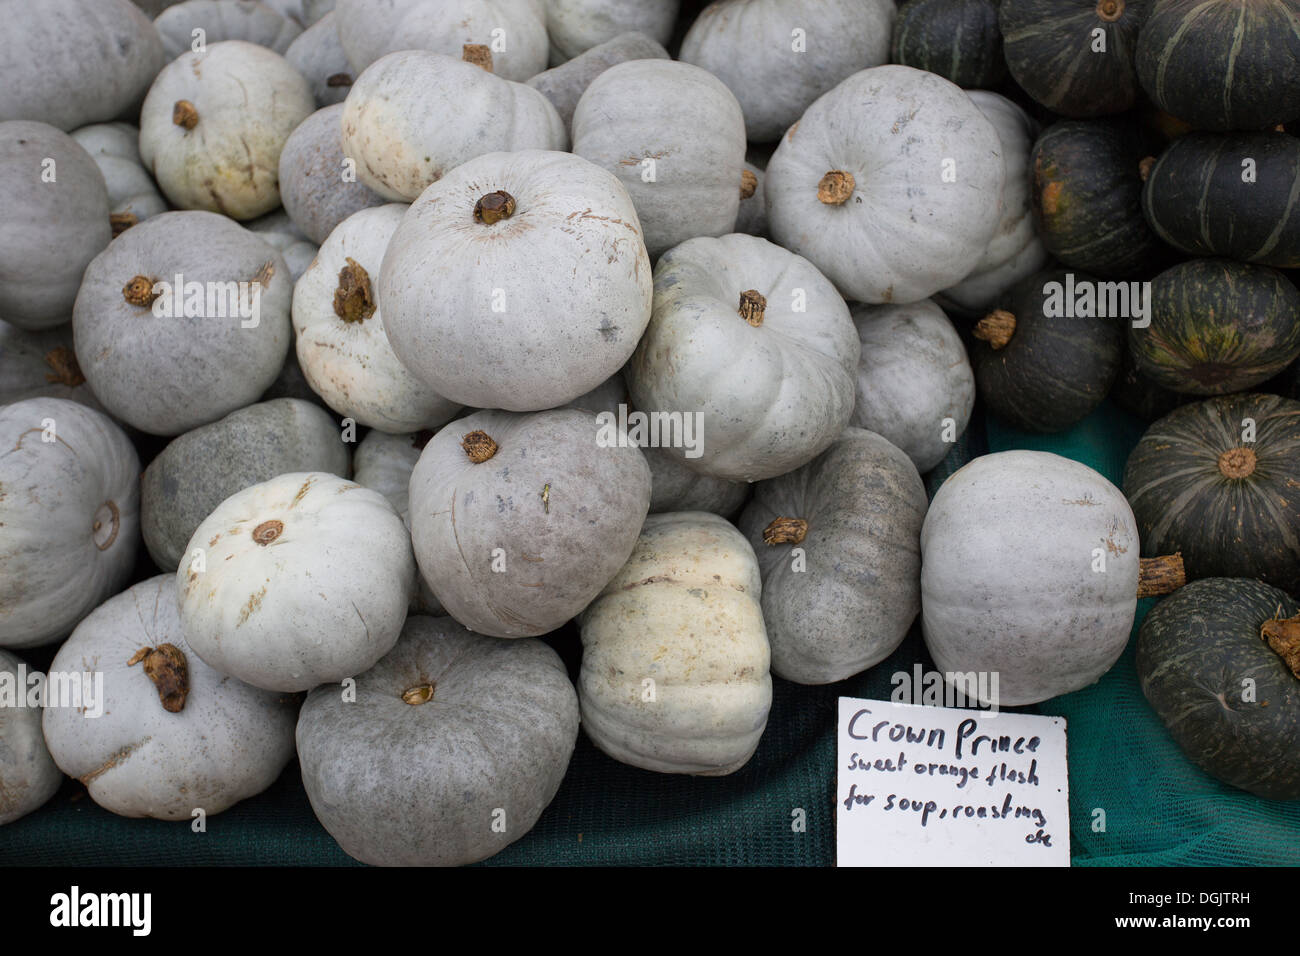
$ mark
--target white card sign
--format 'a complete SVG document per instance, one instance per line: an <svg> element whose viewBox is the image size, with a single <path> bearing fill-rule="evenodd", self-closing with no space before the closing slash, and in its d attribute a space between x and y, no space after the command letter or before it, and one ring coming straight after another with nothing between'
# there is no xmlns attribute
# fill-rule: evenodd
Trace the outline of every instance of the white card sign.
<svg viewBox="0 0 1300 956"><path fill-rule="evenodd" d="M839 698L837 796L837 858L839 866L1068 866L1070 862L1065 722L1063 718L914 705L885 701Z"/></svg>

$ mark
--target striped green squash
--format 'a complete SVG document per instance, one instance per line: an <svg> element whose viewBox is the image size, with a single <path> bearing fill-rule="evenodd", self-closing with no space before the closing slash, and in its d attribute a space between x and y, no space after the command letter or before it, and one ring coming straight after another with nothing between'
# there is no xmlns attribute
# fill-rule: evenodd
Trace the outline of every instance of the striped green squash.
<svg viewBox="0 0 1300 956"><path fill-rule="evenodd" d="M1157 275L1151 282L1149 327L1129 329L1129 341L1139 370L1157 383L1175 391L1204 395L1224 394L1258 386L1280 372L1300 354L1300 292L1277 270L1220 258L1188 260Z"/></svg>
<svg viewBox="0 0 1300 956"><path fill-rule="evenodd" d="M998 86L1007 75L996 2L992 0L908 0L898 8L892 37L891 62L935 73L966 89L989 89Z"/></svg>
<svg viewBox="0 0 1300 956"><path fill-rule="evenodd" d="M1122 486L1137 519L1143 557L1182 552L1188 580L1220 576L1257 578L1300 597L1300 402L1266 394L1250 393L1214 398L1183 406L1151 425L1129 457Z"/></svg>
<svg viewBox="0 0 1300 956"><path fill-rule="evenodd" d="M1016 284L1009 298L1009 309L995 311L977 323L974 333L976 340L971 356L980 397L998 416L1019 429L1041 433L1059 432L1082 420L1104 400L1120 369L1123 346L1122 326L1117 319L1050 314L1048 284L1068 282L1065 271L1059 270L1036 273ZM1073 282L1091 281L1088 277L1076 275Z"/></svg>
<svg viewBox="0 0 1300 956"><path fill-rule="evenodd" d="M1033 98L1051 110L1069 117L1095 117L1123 112L1135 104L1139 87L1133 60L1140 30L1155 0L1001 0L1000 19L1005 58L1013 78Z"/></svg>
<svg viewBox="0 0 1300 956"><path fill-rule="evenodd" d="M1151 136L1132 123L1118 120L1080 121L1060 121L1046 128L1040 135L1031 154L1032 185L1031 192L1036 225L1045 248L1062 264L1105 277L1129 277L1159 264L1169 251L1152 230L1141 212L1142 159L1151 152Z"/></svg>
<svg viewBox="0 0 1300 956"><path fill-rule="evenodd" d="M1139 35L1137 53L1138 75L1142 86L1157 106L1201 130L1261 129L1300 118L1300 5L1290 0L1159 0Z"/></svg>
<svg viewBox="0 0 1300 956"><path fill-rule="evenodd" d="M1147 615L1138 634L1136 668L1144 695L1187 757L1217 779L1266 799L1300 800L1300 677L1261 634L1274 635L1291 627L1282 623L1300 613L1300 605L1277 589L1250 579L1214 578L1191 583L1167 598Z"/></svg>
<svg viewBox="0 0 1300 956"><path fill-rule="evenodd" d="M1194 132L1174 141L1151 168L1142 196L1143 213L1154 231L1165 241L1193 255L1226 257L1278 267L1300 267L1300 139L1277 132L1229 133Z"/></svg>

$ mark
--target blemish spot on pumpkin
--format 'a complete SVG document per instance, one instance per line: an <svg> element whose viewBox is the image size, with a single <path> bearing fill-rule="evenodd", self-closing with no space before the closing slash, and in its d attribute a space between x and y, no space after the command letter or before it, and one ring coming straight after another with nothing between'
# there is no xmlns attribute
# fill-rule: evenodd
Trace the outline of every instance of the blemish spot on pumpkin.
<svg viewBox="0 0 1300 956"><path fill-rule="evenodd" d="M111 769L117 766L134 752L142 747L151 740L152 736L146 736L139 741L125 746L116 751L98 767L77 779L84 785L88 785L94 779Z"/></svg>
<svg viewBox="0 0 1300 956"><path fill-rule="evenodd" d="M275 274L275 266L273 260L267 260L259 269L255 274L250 281L264 287L267 286Z"/></svg>
<svg viewBox="0 0 1300 956"><path fill-rule="evenodd" d="M674 582L675 580L672 576L664 574L648 577L640 581L627 584L620 589L624 591L630 590L639 587L662 582Z"/></svg>
<svg viewBox="0 0 1300 956"><path fill-rule="evenodd" d="M1043 211L1048 215L1055 215L1059 208L1060 197L1063 187L1063 183L1059 181L1052 181L1043 186L1040 194Z"/></svg>
<svg viewBox="0 0 1300 956"><path fill-rule="evenodd" d="M259 591L251 595L247 602L241 608L236 627L240 627L261 607L263 599L267 592L267 587L265 584Z"/></svg>
<svg viewBox="0 0 1300 956"><path fill-rule="evenodd" d="M252 532L253 539L259 546L267 546L277 539L282 534L284 527L283 522L277 519L269 519L256 526Z"/></svg>
<svg viewBox="0 0 1300 956"><path fill-rule="evenodd" d="M310 476L299 489L294 496L289 506L291 508L295 507L298 503L302 501L308 491L316 479Z"/></svg>

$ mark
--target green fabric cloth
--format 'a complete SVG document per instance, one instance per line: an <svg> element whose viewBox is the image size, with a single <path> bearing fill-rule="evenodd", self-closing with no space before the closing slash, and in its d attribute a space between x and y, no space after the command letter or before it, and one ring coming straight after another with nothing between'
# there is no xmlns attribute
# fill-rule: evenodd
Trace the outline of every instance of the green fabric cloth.
<svg viewBox="0 0 1300 956"><path fill-rule="evenodd" d="M724 778L691 778L655 774L619 764L599 752L581 735L565 782L534 830L490 861L488 865L832 865L835 858L835 722L839 695L888 699L893 672L932 665L916 629L890 659L863 675L830 687L801 687L776 678L773 708L759 750L743 770ZM1022 711L1064 716L1068 723L1073 862L1077 865L1246 864L1300 864L1300 804L1270 803L1215 782L1185 759L1143 699L1135 677L1132 640L1122 660L1094 687ZM0 864L151 864L346 865L352 863L315 820L293 763L269 791L207 820L207 833L194 834L189 824L120 819L99 808L72 781L43 809L0 830ZM977 417L947 460L927 477L930 494L959 465L983 452L1030 447L1078 459L1119 485L1125 459L1144 429L1141 423L1107 404L1079 426L1059 436L1030 436ZM581 653L577 633L572 627L549 637L575 676ZM1093 830L1096 809L1105 810L1105 832ZM1142 601L1138 619L1153 602Z"/></svg>

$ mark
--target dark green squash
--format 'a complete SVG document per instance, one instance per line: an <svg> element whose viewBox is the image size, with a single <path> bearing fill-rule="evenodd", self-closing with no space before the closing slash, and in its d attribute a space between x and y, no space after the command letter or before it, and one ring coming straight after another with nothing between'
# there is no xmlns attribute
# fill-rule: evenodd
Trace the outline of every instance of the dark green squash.
<svg viewBox="0 0 1300 956"><path fill-rule="evenodd" d="M1137 46L1137 71L1142 87L1160 108L1204 130L1263 129L1300 117L1300 10L1294 0L1160 0L1141 30Z"/></svg>
<svg viewBox="0 0 1300 956"><path fill-rule="evenodd" d="M1013 79L1034 99L1055 112L1072 117L1094 117L1124 112L1135 104L1139 87L1134 62L1139 32L1155 0L1001 0L1000 19L1006 61Z"/></svg>
<svg viewBox="0 0 1300 956"><path fill-rule="evenodd" d="M1259 392L1219 397L1183 406L1151 425L1129 457L1122 486L1137 519L1143 557L1182 552L1188 580L1219 576L1257 578L1300 597L1300 402Z"/></svg>
<svg viewBox="0 0 1300 956"><path fill-rule="evenodd" d="M1040 134L1031 155L1032 184L1031 193L1036 225L1045 247L1061 264L1107 277L1124 277L1140 274L1169 254L1168 247L1152 232L1141 211L1142 180L1141 165L1153 146L1151 134L1124 120L1062 121L1051 125Z"/></svg>
<svg viewBox="0 0 1300 956"><path fill-rule="evenodd" d="M1256 387L1281 371L1300 354L1300 292L1277 270L1226 259L1190 259L1159 274L1151 281L1150 326L1129 330L1129 342L1139 370L1160 385L1176 391L1202 395L1223 394Z"/></svg>
<svg viewBox="0 0 1300 956"><path fill-rule="evenodd" d="M1300 139L1278 132L1230 133L1193 132L1177 140L1162 153L1151 169L1142 194L1143 213L1154 231L1168 243L1198 256L1224 256L1249 262L1280 267L1300 266Z"/></svg>
<svg viewBox="0 0 1300 956"><path fill-rule="evenodd" d="M1000 84L1007 74L998 22L998 8L994 0L908 0L898 8L892 39L891 62L935 73L966 89L990 89Z"/></svg>
<svg viewBox="0 0 1300 956"><path fill-rule="evenodd" d="M1146 616L1138 633L1136 669L1145 696L1187 758L1220 781L1267 799L1300 800L1300 677L1273 646L1300 648L1300 606L1281 591L1254 580L1238 578L1210 578L1187 585L1164 600Z"/></svg>
<svg viewBox="0 0 1300 956"><path fill-rule="evenodd" d="M1160 386L1138 370L1131 350L1126 343L1123 352L1121 368L1110 393L1110 398L1115 405L1148 423L1162 417L1182 405L1197 400L1194 396L1178 393Z"/></svg>
<svg viewBox="0 0 1300 956"><path fill-rule="evenodd" d="M971 357L979 393L984 403L1009 424L1026 431L1049 433L1063 430L1083 419L1104 400L1120 369L1123 347L1123 319L1059 314L1049 284L1058 282L1063 288L1093 280L1056 269L1029 276L1014 287L1008 299L1008 308L993 312L976 324Z"/></svg>

